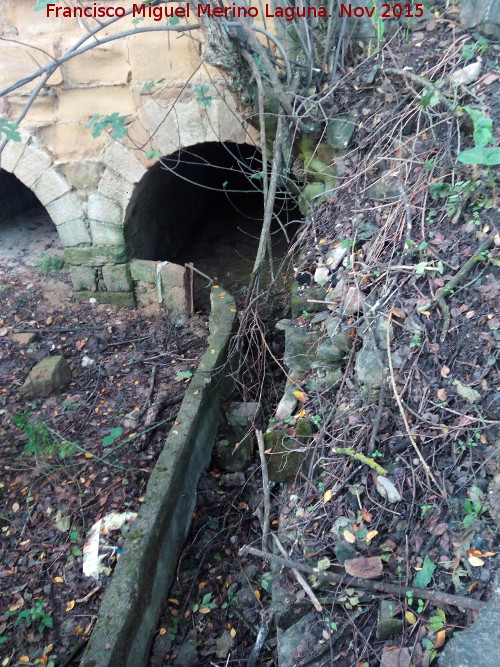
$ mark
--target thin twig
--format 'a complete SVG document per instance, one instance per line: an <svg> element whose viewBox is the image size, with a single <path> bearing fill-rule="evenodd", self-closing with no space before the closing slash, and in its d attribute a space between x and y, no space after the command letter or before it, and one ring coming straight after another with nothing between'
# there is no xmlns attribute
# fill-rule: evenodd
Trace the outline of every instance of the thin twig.
<svg viewBox="0 0 500 667"><path fill-rule="evenodd" d="M158 367L156 363L152 366L150 382L149 387L148 394L143 406L140 410L137 416L138 418L142 416L150 403L151 399L154 389L156 376Z"/></svg>
<svg viewBox="0 0 500 667"><path fill-rule="evenodd" d="M268 636L270 624L273 616L273 611L262 611L262 621L258 631L256 640L253 648L247 663L247 667L255 667L260 656L260 654Z"/></svg>
<svg viewBox="0 0 500 667"><path fill-rule="evenodd" d="M468 609L478 611L484 609L486 602L468 597L455 595L421 588L360 579L343 574L323 571L298 562L293 561L247 546L243 546L238 553L242 556L252 555L285 567L298 570L316 576L319 580L331 583L345 584L347 586L378 593L392 594L403 598L411 591L414 598L428 600L435 603L451 605L463 609Z"/></svg>
<svg viewBox="0 0 500 667"><path fill-rule="evenodd" d="M317 612L322 612L322 607L319 601L310 586L304 578L296 568L292 568L292 572L315 608ZM272 536L276 546L285 559L288 556L285 550L278 537L273 533Z"/></svg>
<svg viewBox="0 0 500 667"><path fill-rule="evenodd" d="M270 512L270 487L267 463L264 448L264 441L262 431L255 429L261 463L262 474L264 510L262 526L262 546L264 550L269 550L269 545Z"/></svg>
<svg viewBox="0 0 500 667"><path fill-rule="evenodd" d="M397 390L390 348L390 332L392 315L389 313L388 325L386 334L387 346L387 354L391 383L394 395L396 401L405 426L406 431L411 444L420 460L427 475L432 481L440 492L445 500L447 499L447 494L445 488L439 484L422 454L418 446L415 441L415 437L411 432L407 417Z"/></svg>

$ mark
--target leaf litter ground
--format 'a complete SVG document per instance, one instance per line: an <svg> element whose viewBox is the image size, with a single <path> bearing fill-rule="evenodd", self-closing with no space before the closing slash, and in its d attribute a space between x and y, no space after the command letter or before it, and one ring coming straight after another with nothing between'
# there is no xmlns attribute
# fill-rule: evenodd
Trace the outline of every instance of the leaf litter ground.
<svg viewBox="0 0 500 667"><path fill-rule="evenodd" d="M68 272L37 273L32 254L45 246L32 243L24 257L8 259L0 273L0 364L2 383L0 392L1 502L1 581L0 654L7 664L46 664L56 656L63 662L91 631L108 578L104 573L98 581L82 574L82 550L88 531L97 520L110 513L136 512L142 503L145 487L164 439L173 422L189 378L206 346L206 318L198 315L183 329L173 326L166 315L74 301ZM19 391L32 366L52 353L63 355L71 367L73 380L61 395L35 400L21 398ZM146 450L138 452L134 446L143 427L141 419L133 420L138 411L148 406L161 391L169 394L169 405L160 416L162 422ZM103 566L111 569L125 537L119 529L106 535ZM40 261L43 268L55 265L46 258L57 253L52 246ZM32 233L48 221L36 217L31 219ZM44 240L57 233L47 227Z"/></svg>

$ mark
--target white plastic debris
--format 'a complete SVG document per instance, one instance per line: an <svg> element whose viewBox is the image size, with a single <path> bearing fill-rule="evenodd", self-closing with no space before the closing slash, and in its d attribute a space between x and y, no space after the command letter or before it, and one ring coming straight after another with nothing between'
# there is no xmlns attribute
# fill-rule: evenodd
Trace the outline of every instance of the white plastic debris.
<svg viewBox="0 0 500 667"><path fill-rule="evenodd" d="M454 83L458 85L467 85L474 82L479 78L481 71L482 63L482 59L478 57L478 60L455 72L450 75L450 80Z"/></svg>
<svg viewBox="0 0 500 667"><path fill-rule="evenodd" d="M122 513L116 512L112 512L106 515L95 523L91 529L83 547L83 571L84 575L98 579L101 573L109 573L111 569L101 564L103 560L109 553L109 546L102 544L101 537L105 536L110 531L119 529L126 523L136 518L137 513L128 511ZM108 553L99 553L101 550L107 550Z"/></svg>
<svg viewBox="0 0 500 667"><path fill-rule="evenodd" d="M314 281L321 286L325 284L328 280L330 276L330 271L325 265L321 265L316 268L314 275Z"/></svg>
<svg viewBox="0 0 500 667"><path fill-rule="evenodd" d="M390 503L395 503L400 502L402 498L400 494L394 484L387 478L380 475L377 477L376 488L377 492Z"/></svg>
<svg viewBox="0 0 500 667"><path fill-rule="evenodd" d="M93 297L89 298L89 303L92 305L96 305L97 303L97 299Z"/></svg>

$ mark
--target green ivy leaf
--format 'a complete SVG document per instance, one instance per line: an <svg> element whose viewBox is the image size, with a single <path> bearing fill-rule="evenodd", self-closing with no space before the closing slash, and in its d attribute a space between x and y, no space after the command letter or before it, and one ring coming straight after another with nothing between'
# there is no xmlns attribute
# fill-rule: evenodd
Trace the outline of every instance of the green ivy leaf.
<svg viewBox="0 0 500 667"><path fill-rule="evenodd" d="M473 107L466 106L462 109L469 115L473 122L474 128L474 142L476 147L484 147L493 140L492 119Z"/></svg>
<svg viewBox="0 0 500 667"><path fill-rule="evenodd" d="M440 98L439 93L432 89L426 89L420 101L420 106L428 106L432 107L439 103Z"/></svg>
<svg viewBox="0 0 500 667"><path fill-rule="evenodd" d="M162 156L161 152L157 150L148 150L146 153L146 157L148 160L155 159L159 160Z"/></svg>
<svg viewBox="0 0 500 667"><path fill-rule="evenodd" d="M500 165L500 147L482 147L476 146L474 148L462 151L458 154L457 158L461 163L472 165L480 165L491 166Z"/></svg>
<svg viewBox="0 0 500 667"><path fill-rule="evenodd" d="M127 132L127 128L125 127L126 115L120 116L117 111L111 114L101 117L98 115L94 115L85 127L88 128L92 127L92 136L95 138L99 137L108 128L112 135L116 139L123 139Z"/></svg>
<svg viewBox="0 0 500 667"><path fill-rule="evenodd" d="M0 119L0 135L4 134L7 140L12 140L16 142L21 142L21 136L18 130L19 128L17 124L9 122L3 119Z"/></svg>
<svg viewBox="0 0 500 667"><path fill-rule="evenodd" d="M33 11L41 11L46 9L47 5L51 4L55 4L60 1L58 0L37 0L37 3Z"/></svg>
<svg viewBox="0 0 500 667"><path fill-rule="evenodd" d="M107 447L114 443L123 433L123 427L115 427L110 431L109 435L105 436L102 441L102 446Z"/></svg>
<svg viewBox="0 0 500 667"><path fill-rule="evenodd" d="M422 588L426 588L430 582L436 566L430 559L427 555L424 560L422 569L418 572L413 581L413 585Z"/></svg>
<svg viewBox="0 0 500 667"><path fill-rule="evenodd" d="M174 379L175 381L179 381L190 378L193 376L192 372L188 370L189 371L179 371L176 375Z"/></svg>

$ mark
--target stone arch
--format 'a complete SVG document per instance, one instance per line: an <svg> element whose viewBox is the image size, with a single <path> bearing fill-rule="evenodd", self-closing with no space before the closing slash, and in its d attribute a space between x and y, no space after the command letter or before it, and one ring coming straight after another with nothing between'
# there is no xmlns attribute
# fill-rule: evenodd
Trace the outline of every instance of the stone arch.
<svg viewBox="0 0 500 667"><path fill-rule="evenodd" d="M141 260L164 261L189 261L189 249L201 234L208 240L211 231L204 226L220 226L219 234L227 225L227 218L246 224L254 222L250 227L257 236L260 232L263 207L263 197L259 183L251 178L262 170L262 157L259 149L253 146L231 142L211 142L194 144L165 156L148 170L136 185L125 214L124 236L130 256Z"/></svg>
<svg viewBox="0 0 500 667"><path fill-rule="evenodd" d="M32 138L24 137L21 143L10 141L5 147L0 158L0 168L14 175L22 183L34 193L39 201L44 207L57 229L63 247L68 247L91 243L91 241L81 201L72 190L70 184L55 169L53 159L50 154L36 145Z"/></svg>
<svg viewBox="0 0 500 667"><path fill-rule="evenodd" d="M88 201L88 215L93 244L123 246L127 208L136 186L156 160L148 160L146 156L147 149L158 155L167 155L187 147L207 142L231 142L259 147L258 133L246 123L237 108L235 101L227 91L218 91L218 98L211 100L210 106L205 106L196 100L196 95L186 90L185 95L177 100L146 97L138 109L136 117L128 132L128 143L113 141L105 148L100 158L105 168L96 192L91 194ZM136 145L146 145L143 150L137 150Z"/></svg>

